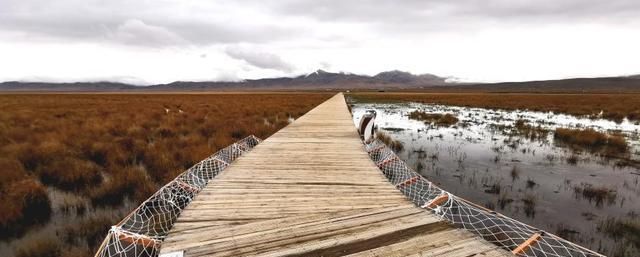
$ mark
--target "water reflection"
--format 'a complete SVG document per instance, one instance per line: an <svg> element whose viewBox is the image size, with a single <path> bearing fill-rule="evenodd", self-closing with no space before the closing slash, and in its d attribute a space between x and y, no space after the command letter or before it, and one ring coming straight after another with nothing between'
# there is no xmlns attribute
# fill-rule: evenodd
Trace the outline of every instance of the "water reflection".
<svg viewBox="0 0 640 257"><path fill-rule="evenodd" d="M614 131L623 135L630 144L630 160L640 160L639 126L624 120L621 124L601 119L589 119L560 114L522 111L506 111L412 103L400 104L382 104L354 103L352 109L356 125L365 110L374 109L378 114L376 122L379 128L404 145L404 150L398 154L408 165L427 178L452 193L586 246L611 255L623 255L636 252L640 247L640 240L635 232L640 233L640 222L631 214L640 213L640 168L619 164L618 160L601 157L585 151L577 152L554 143L553 132L556 128L592 128L598 131ZM410 119L409 114L417 110L428 113L453 114L459 121L453 125L446 126Z"/></svg>

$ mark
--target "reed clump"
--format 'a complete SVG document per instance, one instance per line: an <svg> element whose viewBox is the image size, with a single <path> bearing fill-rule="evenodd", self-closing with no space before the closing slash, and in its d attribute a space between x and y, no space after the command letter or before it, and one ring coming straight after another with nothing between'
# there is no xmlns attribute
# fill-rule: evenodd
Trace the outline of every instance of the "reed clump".
<svg viewBox="0 0 640 257"><path fill-rule="evenodd" d="M516 121L514 126L518 135L522 136L531 140L542 140L546 138L550 131L549 130L544 128L539 125L537 126L533 126L529 124L526 120L520 119Z"/></svg>
<svg viewBox="0 0 640 257"><path fill-rule="evenodd" d="M153 194L157 188L153 182L147 177L141 167L127 167L122 170L118 170L108 181L90 192L89 197L93 206L116 206L122 204L125 198L128 197L136 202L140 202L146 199Z"/></svg>
<svg viewBox="0 0 640 257"><path fill-rule="evenodd" d="M617 193L616 190L612 189L602 186L594 186L590 184L583 184L574 187L574 193L581 196L586 199L590 202L594 202L596 206L602 206L605 202L609 204L614 204L617 197Z"/></svg>
<svg viewBox="0 0 640 257"><path fill-rule="evenodd" d="M69 224L62 228L63 233L65 236L64 240L70 244L85 244L91 249L97 249L112 225L113 225L123 218L109 213L102 212L87 216L82 219L77 221L79 224Z"/></svg>
<svg viewBox="0 0 640 257"><path fill-rule="evenodd" d="M411 119L425 122L427 124L433 124L437 126L449 127L455 124L459 121L455 115L447 113L446 114L434 113L428 113L421 111L416 110L408 114L408 117Z"/></svg>
<svg viewBox="0 0 640 257"><path fill-rule="evenodd" d="M102 181L101 171L98 165L90 161L74 158L58 158L49 164L46 169L41 169L40 174L40 178L43 183L48 185L52 185L68 191L99 185Z"/></svg>
<svg viewBox="0 0 640 257"><path fill-rule="evenodd" d="M535 218L537 199L536 195L531 194L526 194L522 199L524 210L526 216L529 217Z"/></svg>
<svg viewBox="0 0 640 257"><path fill-rule="evenodd" d="M375 136L378 139L390 148L396 153L401 152L404 148L404 146L402 142L394 139L385 133L381 131L377 131Z"/></svg>
<svg viewBox="0 0 640 257"><path fill-rule="evenodd" d="M640 251L640 222L637 217L621 218L607 218L598 223L597 229L601 232L603 232L613 237L614 239L623 241L622 245L626 247L617 250L615 256L636 256Z"/></svg>
<svg viewBox="0 0 640 257"><path fill-rule="evenodd" d="M0 211L0 230L4 232L0 234L0 239L13 236L21 235L31 227L36 224L47 222L51 214L51 203L47 194L46 188L32 176L28 175L18 161L6 158L0 158L0 204L2 211Z"/></svg>
<svg viewBox="0 0 640 257"><path fill-rule="evenodd" d="M591 128L583 129L557 128L554 134L554 140L560 144L566 145L576 150L584 150L605 155L605 156L618 157L628 153L629 149L628 144L624 136L617 134L609 134L597 131Z"/></svg>
<svg viewBox="0 0 640 257"><path fill-rule="evenodd" d="M577 155L574 154L566 158L567 163L573 165L577 165L579 158Z"/></svg>
<svg viewBox="0 0 640 257"><path fill-rule="evenodd" d="M47 235L46 233L42 233L36 236L24 239L15 251L15 257L56 257L61 256L61 254L63 247L62 243L53 235Z"/></svg>

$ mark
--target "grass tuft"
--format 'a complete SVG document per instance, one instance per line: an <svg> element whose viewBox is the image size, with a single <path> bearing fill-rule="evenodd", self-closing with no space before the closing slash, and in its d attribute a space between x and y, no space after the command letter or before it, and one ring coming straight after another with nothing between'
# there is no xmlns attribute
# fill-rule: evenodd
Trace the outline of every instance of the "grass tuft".
<svg viewBox="0 0 640 257"><path fill-rule="evenodd" d="M546 138L549 133L549 130L543 128L539 125L534 127L526 122L528 121L521 119L520 119L515 122L515 128L517 132L517 134L522 136L531 140L542 140Z"/></svg>
<svg viewBox="0 0 640 257"><path fill-rule="evenodd" d="M82 245L84 242L91 250L95 252L112 225L113 225L123 218L103 212L96 215L91 215L80 220L75 223L69 224L63 228L66 242L71 243L78 243Z"/></svg>
<svg viewBox="0 0 640 257"><path fill-rule="evenodd" d="M581 196L586 199L590 202L595 202L596 206L601 206L605 201L609 204L613 204L617 197L617 193L615 190L607 188L603 186L594 186L590 184L583 183L583 184L574 187L574 194Z"/></svg>
<svg viewBox="0 0 640 257"><path fill-rule="evenodd" d="M554 135L554 140L559 144L568 146L575 150L586 150L595 153L602 154L606 156L615 157L628 153L629 149L628 144L623 136L618 134L612 134L612 135L596 131L590 128L582 129L556 128Z"/></svg>
<svg viewBox="0 0 640 257"><path fill-rule="evenodd" d="M94 187L102 182L102 176L99 167L94 163L84 160L69 157L67 158L61 158L53 160L46 168L41 169L40 174L41 181L45 184L52 185L65 190L70 191L81 189L87 187Z"/></svg>
<svg viewBox="0 0 640 257"><path fill-rule="evenodd" d="M123 203L125 197L129 197L137 202L145 200L155 191L156 187L154 183L145 175L145 171L140 167L128 167L115 173L113 177L107 182L100 187L92 191L89 197L93 206L115 206Z"/></svg>
<svg viewBox="0 0 640 257"><path fill-rule="evenodd" d="M61 252L63 248L61 242L54 237L45 233L41 233L36 236L24 239L21 243L15 250L15 257L56 257L61 256Z"/></svg>
<svg viewBox="0 0 640 257"><path fill-rule="evenodd" d="M0 238L18 235L22 234L29 228L34 225L43 223L49 220L51 213L51 203L48 197L45 187L40 183L32 178L26 177L20 180L15 181L1 190L0 199L2 210L0 213L0 230L4 231L0 234Z"/></svg>
<svg viewBox="0 0 640 257"><path fill-rule="evenodd" d="M621 247L615 250L614 256L638 256L640 253L640 221L635 217L621 219L617 218L608 218L600 221L597 227L598 231L606 233L615 239L622 242Z"/></svg>
<svg viewBox="0 0 640 257"><path fill-rule="evenodd" d="M397 153L401 152L404 148L404 146L402 142L398 140L395 140L385 133L381 131L377 131L375 135L377 139L381 141L395 152Z"/></svg>
<svg viewBox="0 0 640 257"><path fill-rule="evenodd" d="M535 218L537 198L535 195L531 194L526 194L523 198L522 200L524 205L524 211L526 216L529 217Z"/></svg>
<svg viewBox="0 0 640 257"><path fill-rule="evenodd" d="M437 126L449 127L457 123L459 119L455 115L447 113L447 114L432 113L428 113L417 110L409 113L408 117L411 119L425 122L425 124L433 124Z"/></svg>

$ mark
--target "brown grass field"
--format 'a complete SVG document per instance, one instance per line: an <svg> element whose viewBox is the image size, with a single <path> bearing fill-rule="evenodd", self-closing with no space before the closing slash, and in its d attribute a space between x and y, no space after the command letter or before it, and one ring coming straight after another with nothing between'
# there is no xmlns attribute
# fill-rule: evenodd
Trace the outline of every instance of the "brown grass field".
<svg viewBox="0 0 640 257"><path fill-rule="evenodd" d="M162 185L184 170L218 150L246 136L253 134L264 139L289 123L289 118L297 118L328 98L330 94L312 93L237 93L216 94L0 94L0 192L0 243L5 240L17 257L40 256L90 256L110 227Z"/></svg>
<svg viewBox="0 0 640 257"><path fill-rule="evenodd" d="M365 101L380 101L385 102L409 101L473 107L504 109L508 110L523 109L534 111L550 111L580 116L597 117L602 110L602 118L620 122L625 118L635 122L640 122L640 94L569 94L517 93L399 93L386 93L354 93L349 95L356 100Z"/></svg>
<svg viewBox="0 0 640 257"><path fill-rule="evenodd" d="M243 137L253 134L261 138L266 138L288 124L290 118L297 118L331 96L327 93L268 93L211 93L95 94L91 93L37 94L24 94L16 93L0 95L0 204L0 256L13 253L17 257L46 256L91 256L109 228L165 183L200 160ZM547 111L592 117L602 114L603 118L619 122L626 117L635 122L640 122L640 94L526 94L504 93L354 93L347 95L361 101L410 101L474 107ZM573 147L608 155L626 148L627 143L614 136L603 135L589 131L567 130L555 132L565 143ZM517 129L536 138L547 134L523 123ZM379 137L399 151L403 147L401 142L394 142L389 136L379 133ZM434 122L443 117L416 115ZM11 250L3 249L3 243Z"/></svg>

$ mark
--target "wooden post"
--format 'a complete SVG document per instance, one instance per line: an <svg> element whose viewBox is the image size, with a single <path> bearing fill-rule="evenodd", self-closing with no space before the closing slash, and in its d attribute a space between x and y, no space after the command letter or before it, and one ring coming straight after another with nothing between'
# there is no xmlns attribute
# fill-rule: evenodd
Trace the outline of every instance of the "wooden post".
<svg viewBox="0 0 640 257"><path fill-rule="evenodd" d="M382 167L386 165L390 162L395 160L399 157L396 156L393 156L393 157L387 159L383 161L379 164L378 163L378 167L382 168Z"/></svg>
<svg viewBox="0 0 640 257"><path fill-rule="evenodd" d="M519 255L524 253L529 247L540 239L541 235L540 233L534 233L531 237L521 244L511 252L514 254Z"/></svg>
<svg viewBox="0 0 640 257"><path fill-rule="evenodd" d="M410 178L396 185L398 188L410 185L414 183L420 179L420 176L416 176L411 178Z"/></svg>
<svg viewBox="0 0 640 257"><path fill-rule="evenodd" d="M428 203L422 206L422 208L433 208L442 204L448 200L448 194L444 194L437 197Z"/></svg>
<svg viewBox="0 0 640 257"><path fill-rule="evenodd" d="M153 239L143 235L136 234L132 234L120 232L114 232L118 234L118 240L126 242L132 244L142 245L142 246L146 247L150 246L155 248L159 247L159 245L156 240Z"/></svg>

